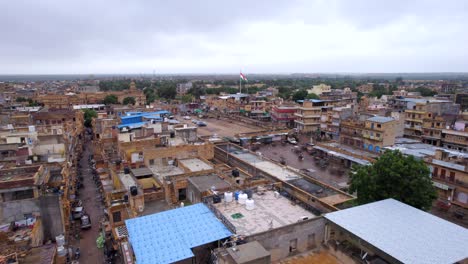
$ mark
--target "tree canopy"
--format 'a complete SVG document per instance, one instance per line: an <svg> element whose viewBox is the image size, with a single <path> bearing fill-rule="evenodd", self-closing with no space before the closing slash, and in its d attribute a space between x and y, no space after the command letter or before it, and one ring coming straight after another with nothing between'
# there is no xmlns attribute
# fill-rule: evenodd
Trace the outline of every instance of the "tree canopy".
<svg viewBox="0 0 468 264"><path fill-rule="evenodd" d="M318 95L314 93L309 93L311 94L307 94L306 99L320 99Z"/></svg>
<svg viewBox="0 0 468 264"><path fill-rule="evenodd" d="M83 109L84 115L84 125L87 127L91 127L92 125L92 118L96 118L97 116L97 112L95 110L89 109Z"/></svg>
<svg viewBox="0 0 468 264"><path fill-rule="evenodd" d="M437 94L438 93L426 87L419 87L414 90L414 91L419 92L423 96L433 96Z"/></svg>
<svg viewBox="0 0 468 264"><path fill-rule="evenodd" d="M292 96L293 101L303 100L307 97L308 93L307 90L303 89L300 90L295 92Z"/></svg>
<svg viewBox="0 0 468 264"><path fill-rule="evenodd" d="M397 150L392 151L387 150L383 155L379 157L375 163L369 166L357 166L352 169L350 192L357 192L357 203L362 204L377 201L389 198L393 198L410 205L423 210L430 210L433 201L436 197L436 192L431 179L429 169L422 160L417 160L412 156L406 156Z"/></svg>
<svg viewBox="0 0 468 264"><path fill-rule="evenodd" d="M108 95L104 98L103 103L107 105L112 104L118 104L118 99L116 95L112 94Z"/></svg>
<svg viewBox="0 0 468 264"><path fill-rule="evenodd" d="M136 101L134 97L125 97L123 100L123 104L125 105L132 104L130 105L135 105Z"/></svg>

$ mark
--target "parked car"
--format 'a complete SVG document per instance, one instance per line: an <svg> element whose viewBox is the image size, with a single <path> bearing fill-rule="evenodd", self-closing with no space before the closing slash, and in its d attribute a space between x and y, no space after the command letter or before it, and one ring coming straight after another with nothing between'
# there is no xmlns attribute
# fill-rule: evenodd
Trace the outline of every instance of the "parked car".
<svg viewBox="0 0 468 264"><path fill-rule="evenodd" d="M81 216L81 229L86 229L91 228L91 221L89 215L85 214Z"/></svg>
<svg viewBox="0 0 468 264"><path fill-rule="evenodd" d="M198 121L197 124L199 127L204 127L208 125L206 123L202 121Z"/></svg>
<svg viewBox="0 0 468 264"><path fill-rule="evenodd" d="M191 117L189 116L184 116L183 119L186 120L191 120Z"/></svg>
<svg viewBox="0 0 468 264"><path fill-rule="evenodd" d="M73 219L76 220L81 219L82 215L83 217L84 212L84 208L82 207L76 207L73 209L72 216L73 214Z"/></svg>
<svg viewBox="0 0 468 264"><path fill-rule="evenodd" d="M199 121L194 119L193 118L192 123L197 124L198 122Z"/></svg>
<svg viewBox="0 0 468 264"><path fill-rule="evenodd" d="M289 137L287 139L288 143L295 145L299 144L298 143L295 138Z"/></svg>

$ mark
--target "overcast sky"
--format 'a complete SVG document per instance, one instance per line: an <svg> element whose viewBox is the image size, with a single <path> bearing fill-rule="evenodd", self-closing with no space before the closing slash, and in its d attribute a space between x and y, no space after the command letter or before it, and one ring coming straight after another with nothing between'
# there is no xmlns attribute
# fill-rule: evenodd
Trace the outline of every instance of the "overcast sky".
<svg viewBox="0 0 468 264"><path fill-rule="evenodd" d="M151 1L85 0L70 1L58 0L0 1L0 74L113 73L172 73L238 73L240 68L246 73L343 72L468 72L468 1L394 0L390 1L328 0L319 1L273 0L155 0Z"/></svg>

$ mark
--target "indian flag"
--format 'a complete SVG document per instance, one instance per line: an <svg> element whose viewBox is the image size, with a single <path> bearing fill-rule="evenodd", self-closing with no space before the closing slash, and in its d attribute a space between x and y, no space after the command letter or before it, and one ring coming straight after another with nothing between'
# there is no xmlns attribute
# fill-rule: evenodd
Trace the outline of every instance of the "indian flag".
<svg viewBox="0 0 468 264"><path fill-rule="evenodd" d="M240 80L242 80L247 82L248 81L244 74L240 73Z"/></svg>

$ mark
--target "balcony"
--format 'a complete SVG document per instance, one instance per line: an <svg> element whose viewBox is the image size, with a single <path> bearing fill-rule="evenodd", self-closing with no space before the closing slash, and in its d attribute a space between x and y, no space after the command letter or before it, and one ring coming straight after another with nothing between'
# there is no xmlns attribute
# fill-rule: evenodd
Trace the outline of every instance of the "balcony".
<svg viewBox="0 0 468 264"><path fill-rule="evenodd" d="M422 126L420 125L411 125L405 124L405 128L408 129L416 130L421 131L422 131Z"/></svg>
<svg viewBox="0 0 468 264"><path fill-rule="evenodd" d="M294 113L294 116L304 118L319 118L322 116L319 114L308 114Z"/></svg>
<svg viewBox="0 0 468 264"><path fill-rule="evenodd" d="M426 111L422 110L418 110L408 109L404 112L409 113L422 114L426 114Z"/></svg>
<svg viewBox="0 0 468 264"><path fill-rule="evenodd" d="M413 122L420 123L422 124L423 122L422 118L412 118L408 117L404 119L407 121Z"/></svg>
<svg viewBox="0 0 468 264"><path fill-rule="evenodd" d="M298 120L294 120L295 123L298 123L305 126L316 126L320 125L320 122L313 122L309 121L305 122Z"/></svg>
<svg viewBox="0 0 468 264"><path fill-rule="evenodd" d="M383 141L383 138L382 137L372 136L365 134L364 133L362 137L370 140L379 141Z"/></svg>

